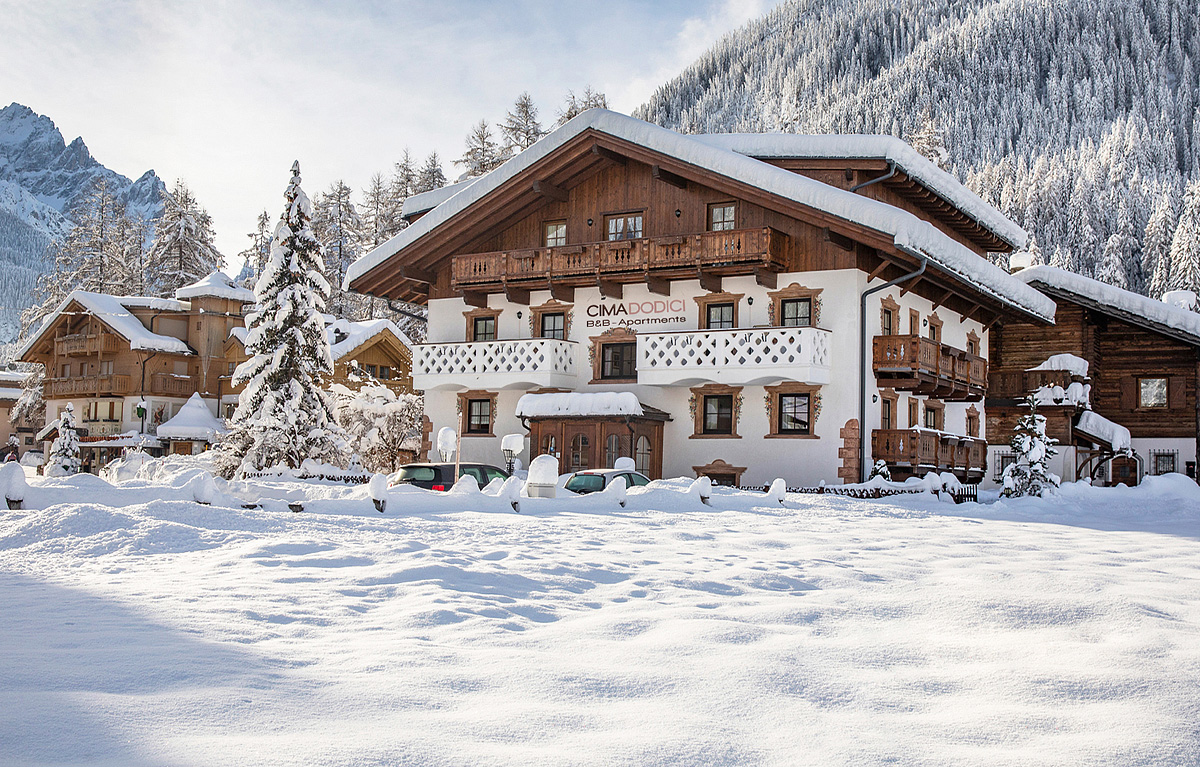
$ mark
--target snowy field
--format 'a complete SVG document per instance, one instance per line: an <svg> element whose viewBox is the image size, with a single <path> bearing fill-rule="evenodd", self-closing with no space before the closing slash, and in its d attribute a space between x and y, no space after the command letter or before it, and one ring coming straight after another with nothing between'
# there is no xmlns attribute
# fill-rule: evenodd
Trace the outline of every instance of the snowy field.
<svg viewBox="0 0 1200 767"><path fill-rule="evenodd" d="M955 506L917 495L884 502L790 495L784 507L760 494L716 492L709 507L686 494L686 483L660 483L630 494L623 510L610 498L524 499L520 515L488 496L392 491L385 515L375 512L365 489L293 482L228 487L229 492L272 496L263 509L243 509L219 491L210 507L194 502L198 480L183 473L157 487L138 480L109 485L94 477L34 481L22 511L0 511L0 765L1187 765L1200 763L1200 491L1183 477L1157 478L1138 490L1066 488L1062 499ZM287 501L304 497L303 513L287 512Z"/></svg>

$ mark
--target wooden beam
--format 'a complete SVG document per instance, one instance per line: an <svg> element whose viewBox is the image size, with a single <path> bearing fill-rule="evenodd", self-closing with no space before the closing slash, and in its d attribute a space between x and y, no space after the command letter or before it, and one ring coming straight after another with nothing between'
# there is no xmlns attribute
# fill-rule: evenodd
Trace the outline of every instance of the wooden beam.
<svg viewBox="0 0 1200 767"><path fill-rule="evenodd" d="M826 227L824 230L825 239L840 248L848 251L854 249L854 241L849 237L833 231Z"/></svg>
<svg viewBox="0 0 1200 767"><path fill-rule="evenodd" d="M920 275L906 283L901 292L900 295L902 297L915 288L921 281L924 275Z"/></svg>
<svg viewBox="0 0 1200 767"><path fill-rule="evenodd" d="M566 190L547 181L543 180L538 180L533 182L532 187L533 191L542 196L558 202L566 202L569 198L569 194Z"/></svg>
<svg viewBox="0 0 1200 767"><path fill-rule="evenodd" d="M619 300L623 297L623 287L621 283L602 279L597 279L597 285L602 296Z"/></svg>
<svg viewBox="0 0 1200 767"><path fill-rule="evenodd" d="M594 144L592 147L592 153L597 156L623 166L627 164L627 158L611 149Z"/></svg>
<svg viewBox="0 0 1200 767"><path fill-rule="evenodd" d="M873 270L869 273L867 281L869 283L881 275L888 267L892 265L891 261L886 259L882 259L880 264Z"/></svg>
<svg viewBox="0 0 1200 767"><path fill-rule="evenodd" d="M722 288L722 279L720 275L709 272L705 272L701 270L697 274L701 288L709 292L721 292Z"/></svg>
<svg viewBox="0 0 1200 767"><path fill-rule="evenodd" d="M944 292L941 297L934 301L932 305L933 310L935 310L944 304L945 301L953 295L955 291L953 289L949 289Z"/></svg>
<svg viewBox="0 0 1200 767"><path fill-rule="evenodd" d="M530 303L530 290L513 286L506 283L504 286L504 294L507 300L512 303L528 306Z"/></svg>
<svg viewBox="0 0 1200 767"><path fill-rule="evenodd" d="M575 290L574 287L558 284L551 282L549 285L549 291L553 299L565 303L573 303Z"/></svg>
<svg viewBox="0 0 1200 767"><path fill-rule="evenodd" d="M766 269L755 269L755 280L758 285L772 290L777 289L777 285L778 281L776 272Z"/></svg>
<svg viewBox="0 0 1200 767"><path fill-rule="evenodd" d="M974 316L977 311L982 308L982 304L974 303L962 317L963 321L969 320Z"/></svg>
<svg viewBox="0 0 1200 767"><path fill-rule="evenodd" d="M670 297L671 293L671 281L664 278L647 275L646 278L648 292Z"/></svg>
<svg viewBox="0 0 1200 767"><path fill-rule="evenodd" d="M467 305L479 308L488 308L487 294L478 292L468 291L463 291L462 296L463 300Z"/></svg>
<svg viewBox="0 0 1200 767"><path fill-rule="evenodd" d="M652 176L657 179L664 182L681 189L687 189L688 180L672 172L662 168L658 165L652 165L651 170Z"/></svg>
<svg viewBox="0 0 1200 767"><path fill-rule="evenodd" d="M399 267L398 272L405 279L429 285L434 283L436 279L435 275L429 271L406 265Z"/></svg>

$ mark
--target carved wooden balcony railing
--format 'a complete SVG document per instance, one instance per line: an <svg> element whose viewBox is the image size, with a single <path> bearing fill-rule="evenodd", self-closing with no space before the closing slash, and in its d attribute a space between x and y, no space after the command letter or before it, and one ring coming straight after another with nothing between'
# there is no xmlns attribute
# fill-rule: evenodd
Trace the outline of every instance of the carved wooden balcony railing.
<svg viewBox="0 0 1200 767"><path fill-rule="evenodd" d="M65 378L47 379L45 386L45 397L50 398L58 398L76 396L120 396L135 393L129 375L105 375L97 377Z"/></svg>
<svg viewBox="0 0 1200 767"><path fill-rule="evenodd" d="M979 401L987 391L987 361L983 358L927 338L913 335L875 336L873 343L873 367L877 382L890 388L934 396L947 401Z"/></svg>
<svg viewBox="0 0 1200 767"><path fill-rule="evenodd" d="M73 356L103 353L114 353L118 351L118 344L116 336L106 333L104 334L76 334L64 336L55 339L56 349L56 354L60 356Z"/></svg>
<svg viewBox="0 0 1200 767"><path fill-rule="evenodd" d="M894 470L899 469L902 473L920 476L929 471L950 471L964 479L978 479L986 472L987 442L983 439L918 428L906 429L872 430L872 460L884 460Z"/></svg>
<svg viewBox="0 0 1200 767"><path fill-rule="evenodd" d="M170 396L189 396L196 391L195 386L195 380L190 376L166 374L152 374L150 378L150 384L147 388L149 393Z"/></svg>
<svg viewBox="0 0 1200 767"><path fill-rule="evenodd" d="M456 289L499 289L505 283L520 283L524 281L569 281L574 278L610 278L618 281L636 279L641 275L656 273L668 276L671 271L690 272L693 279L697 268L720 269L724 271L751 271L757 267L780 272L784 269L788 236L769 227L639 239L461 255L453 257L452 286Z"/></svg>

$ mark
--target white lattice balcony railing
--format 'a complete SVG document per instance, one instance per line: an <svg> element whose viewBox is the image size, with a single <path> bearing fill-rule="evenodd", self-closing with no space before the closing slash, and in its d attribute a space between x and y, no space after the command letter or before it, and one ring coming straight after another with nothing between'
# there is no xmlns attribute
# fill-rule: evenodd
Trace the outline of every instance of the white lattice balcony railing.
<svg viewBox="0 0 1200 767"><path fill-rule="evenodd" d="M539 387L574 388L577 384L576 343L554 339L535 338L519 340L425 344L415 346L413 368L413 387L418 390L470 388L491 389Z"/></svg>
<svg viewBox="0 0 1200 767"><path fill-rule="evenodd" d="M739 385L760 385L786 379L817 385L830 383L830 365L829 332L815 327L722 330L708 330L666 333L638 333L638 383L658 386L689 385L711 382Z"/></svg>

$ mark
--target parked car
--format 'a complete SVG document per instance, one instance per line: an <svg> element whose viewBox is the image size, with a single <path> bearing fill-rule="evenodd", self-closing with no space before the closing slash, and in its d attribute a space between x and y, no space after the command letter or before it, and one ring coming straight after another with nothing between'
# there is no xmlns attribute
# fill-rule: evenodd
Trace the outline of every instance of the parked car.
<svg viewBox="0 0 1200 767"><path fill-rule="evenodd" d="M414 463L404 465L390 478L389 486L407 484L426 489L441 491L448 491L454 484L455 463ZM508 479L510 475L504 469L488 465L473 463L461 463L459 467L460 476L467 475L474 477L482 488L496 478Z"/></svg>
<svg viewBox="0 0 1200 767"><path fill-rule="evenodd" d="M625 479L627 488L649 485L651 480L639 472L626 469L597 469L577 472L570 477L564 485L564 489L579 494L585 494L602 491L615 479L620 477Z"/></svg>

